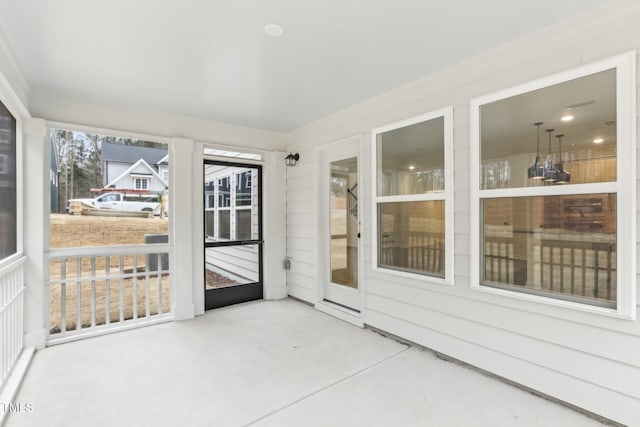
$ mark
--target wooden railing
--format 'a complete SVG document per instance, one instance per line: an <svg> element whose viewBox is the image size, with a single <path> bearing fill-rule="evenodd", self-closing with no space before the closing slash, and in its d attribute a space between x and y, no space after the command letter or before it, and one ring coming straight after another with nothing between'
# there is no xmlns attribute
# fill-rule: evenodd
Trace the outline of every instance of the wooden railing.
<svg viewBox="0 0 640 427"><path fill-rule="evenodd" d="M97 248L81 248L57 250L49 255L50 275L49 285L50 305L50 340L81 336L152 322L171 317L170 294L169 245L160 245Z"/></svg>
<svg viewBox="0 0 640 427"><path fill-rule="evenodd" d="M390 233L384 233L381 239L380 248L379 265L383 267L388 267L402 270L415 271L422 271L431 273L437 276L444 276L445 270L445 244L444 235L440 233L424 232L410 232L402 239Z"/></svg>
<svg viewBox="0 0 640 427"><path fill-rule="evenodd" d="M13 370L15 364L23 350L23 339L24 329L23 325L24 305L24 280L23 265L26 259L23 257L0 269L0 391Z"/></svg>
<svg viewBox="0 0 640 427"><path fill-rule="evenodd" d="M529 288L575 296L611 301L615 301L616 289L616 244L607 242L592 242L549 239L538 239L526 243L530 249L529 256L524 260L527 270L523 276L527 283L515 283L516 267L517 261L514 256L514 245L512 237L484 236L484 281L508 284L518 284Z"/></svg>
<svg viewBox="0 0 640 427"><path fill-rule="evenodd" d="M547 239L541 240L540 251L540 273L542 288L550 291L568 293L593 298L609 300L615 299L616 285L616 249L614 243L586 242L580 242Z"/></svg>

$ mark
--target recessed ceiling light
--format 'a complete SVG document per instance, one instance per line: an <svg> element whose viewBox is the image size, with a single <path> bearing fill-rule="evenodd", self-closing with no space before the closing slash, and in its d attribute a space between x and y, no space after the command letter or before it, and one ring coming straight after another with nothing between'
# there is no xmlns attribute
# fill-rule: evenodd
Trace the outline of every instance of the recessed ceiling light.
<svg viewBox="0 0 640 427"><path fill-rule="evenodd" d="M605 140L602 138L597 138L593 140L593 143L598 144L602 143Z"/></svg>
<svg viewBox="0 0 640 427"><path fill-rule="evenodd" d="M561 117L561 119L562 121L567 122L571 121L575 118L574 117L573 115L565 115Z"/></svg>
<svg viewBox="0 0 640 427"><path fill-rule="evenodd" d="M271 24L267 24L264 28L265 33L270 36L276 38L280 37L284 34L285 30L283 26L278 24L273 23Z"/></svg>
<svg viewBox="0 0 640 427"><path fill-rule="evenodd" d="M410 165L409 168L409 170L414 170L415 168L415 166L414 165Z"/></svg>

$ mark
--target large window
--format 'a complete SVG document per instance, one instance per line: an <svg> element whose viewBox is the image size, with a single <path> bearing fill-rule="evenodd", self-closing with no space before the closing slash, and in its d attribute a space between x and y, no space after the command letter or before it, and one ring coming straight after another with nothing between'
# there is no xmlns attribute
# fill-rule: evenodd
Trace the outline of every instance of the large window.
<svg viewBox="0 0 640 427"><path fill-rule="evenodd" d="M617 215L624 212L635 212L634 107L630 93L635 90L630 56L626 55L590 65L472 101L472 236L472 287L550 302L592 309L596 308L633 317L635 302L633 286L635 278L633 262L635 228L631 214Z"/></svg>
<svg viewBox="0 0 640 427"><path fill-rule="evenodd" d="M414 277L429 277L435 281L451 283L453 275L452 172L451 109L446 109L373 130L373 153L375 168L374 208L376 229L374 247L374 269Z"/></svg>
<svg viewBox="0 0 640 427"><path fill-rule="evenodd" d="M16 253L17 251L17 230L18 226L17 219L17 164L16 160L17 156L16 120L2 103L0 103L0 261Z"/></svg>

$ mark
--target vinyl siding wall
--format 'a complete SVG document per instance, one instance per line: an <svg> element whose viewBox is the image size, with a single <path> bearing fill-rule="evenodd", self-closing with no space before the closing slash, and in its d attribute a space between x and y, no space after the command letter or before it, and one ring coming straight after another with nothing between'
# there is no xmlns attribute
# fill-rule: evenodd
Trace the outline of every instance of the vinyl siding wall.
<svg viewBox="0 0 640 427"><path fill-rule="evenodd" d="M315 148L347 137L360 136L364 147L361 165L365 179L359 186L362 206L362 251L365 269L360 273L365 294L363 313L365 324L390 332L590 411L628 425L640 425L640 322L622 319L503 296L470 290L470 255L470 99L634 49L640 49L640 3L626 0L609 2L589 12L469 60L306 126L290 133L287 151L300 152L301 160L295 167L287 168L287 254L293 262L286 278L289 295L314 303L318 300L320 258L318 251L319 225ZM454 287L449 287L372 271L371 132L373 128L445 107L454 106L454 178L455 228Z"/></svg>

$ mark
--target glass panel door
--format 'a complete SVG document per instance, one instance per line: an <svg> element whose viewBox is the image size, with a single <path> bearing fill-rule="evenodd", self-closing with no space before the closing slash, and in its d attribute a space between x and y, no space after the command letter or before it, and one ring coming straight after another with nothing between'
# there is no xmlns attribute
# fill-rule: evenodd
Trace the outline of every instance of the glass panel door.
<svg viewBox="0 0 640 427"><path fill-rule="evenodd" d="M331 282L337 284L357 289L358 285L358 274L357 263L358 256L357 239L358 230L357 167L357 158L351 158L342 160L331 162L330 195L330 223L331 243L330 248L331 254L330 258L331 268Z"/></svg>
<svg viewBox="0 0 640 427"><path fill-rule="evenodd" d="M359 290L359 236L358 169L358 144L345 145L327 151L324 166L325 170L323 190L323 210L325 210L326 224L326 272L323 294L324 300L359 312L361 307L361 296Z"/></svg>
<svg viewBox="0 0 640 427"><path fill-rule="evenodd" d="M262 273L261 166L204 160L204 228L205 266L204 270L205 292L205 308L210 309L263 298Z"/></svg>

